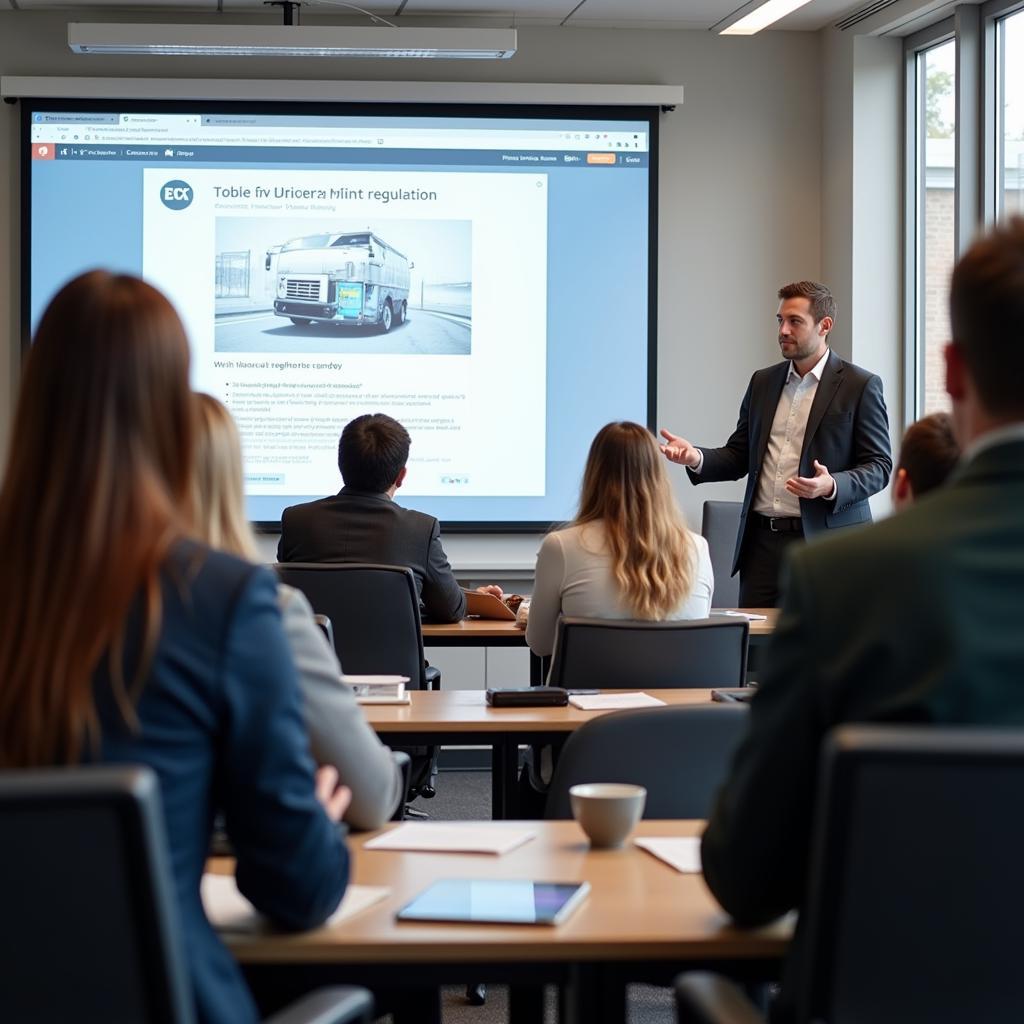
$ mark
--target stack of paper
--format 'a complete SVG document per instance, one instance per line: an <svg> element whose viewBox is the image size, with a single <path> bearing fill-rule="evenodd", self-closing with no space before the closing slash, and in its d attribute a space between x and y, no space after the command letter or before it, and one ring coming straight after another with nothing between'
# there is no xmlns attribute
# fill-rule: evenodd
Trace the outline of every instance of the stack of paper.
<svg viewBox="0 0 1024 1024"><path fill-rule="evenodd" d="M211 924L218 930L239 933L267 931L269 923L238 890L233 876L204 874L201 884L201 897L205 913ZM391 889L384 887L349 885L338 908L322 926L331 927L351 917L388 896Z"/></svg>
<svg viewBox="0 0 1024 1024"><path fill-rule="evenodd" d="M667 863L682 873L700 873L702 869L700 850L700 837L639 837L634 840L635 845L643 849Z"/></svg>
<svg viewBox="0 0 1024 1024"><path fill-rule="evenodd" d="M410 700L404 688L409 681L409 677L397 675L347 675L342 672L341 681L351 686L359 703L368 704L408 704Z"/></svg>
<svg viewBox="0 0 1024 1024"><path fill-rule="evenodd" d="M500 823L495 824L487 823L457 824L447 823L407 823L390 830L366 842L363 848L367 850L392 850L436 852L483 853L501 855L525 843L536 836L534 830Z"/></svg>
<svg viewBox="0 0 1024 1024"><path fill-rule="evenodd" d="M570 695L568 699L570 704L582 710L613 710L664 706L665 702L644 692L631 692L629 693L610 693L594 695Z"/></svg>

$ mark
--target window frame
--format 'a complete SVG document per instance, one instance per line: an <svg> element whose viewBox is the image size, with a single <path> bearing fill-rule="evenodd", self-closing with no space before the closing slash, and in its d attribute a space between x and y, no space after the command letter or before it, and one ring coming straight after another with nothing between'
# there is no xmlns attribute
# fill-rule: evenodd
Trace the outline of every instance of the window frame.
<svg viewBox="0 0 1024 1024"><path fill-rule="evenodd" d="M905 125L904 140L905 196L904 229L904 293L906 297L904 313L904 362L903 429L919 417L921 400L924 390L924 360L920 351L920 340L925 318L925 290L921 287L924 261L923 237L925 193L923 160L918 148L926 116L926 97L924 87L924 67L919 58L927 51L956 39L955 17L949 17L906 38L904 42L905 77ZM958 77L953 88L958 89ZM959 209L954 198L954 210Z"/></svg>

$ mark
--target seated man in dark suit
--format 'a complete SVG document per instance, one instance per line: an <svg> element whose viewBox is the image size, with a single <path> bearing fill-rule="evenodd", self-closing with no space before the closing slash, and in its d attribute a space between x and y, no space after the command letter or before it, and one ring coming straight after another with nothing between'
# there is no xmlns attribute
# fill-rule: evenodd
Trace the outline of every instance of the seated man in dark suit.
<svg viewBox="0 0 1024 1024"><path fill-rule="evenodd" d="M406 477L410 435L400 423L385 414L366 414L353 419L344 428L339 442L338 463L344 485L339 494L284 509L278 553L279 562L373 563L408 566L414 574L425 617L434 622L454 622L465 616L466 598L454 577L440 540L439 522L434 517L399 506L392 499ZM500 595L500 588L487 588Z"/></svg>
<svg viewBox="0 0 1024 1024"><path fill-rule="evenodd" d="M825 732L839 723L884 721L1024 725L1024 646L1018 640L1024 613L1024 285L1024 219L1017 218L975 244L954 269L950 298L952 341L945 350L947 388L963 456L948 484L878 525L791 549L778 625L765 659L766 670L751 708L750 732L738 750L703 839L703 874L714 895L739 924L758 925L799 906L805 892L819 752ZM785 976L794 980L801 968L801 937L799 928ZM793 986L784 983L778 1019L787 1019L786 996Z"/></svg>
<svg viewBox="0 0 1024 1024"><path fill-rule="evenodd" d="M924 417L909 426L903 437L892 489L893 506L897 511L906 508L929 492L943 486L958 464L961 454L960 445L956 438L952 416L945 412L937 412Z"/></svg>

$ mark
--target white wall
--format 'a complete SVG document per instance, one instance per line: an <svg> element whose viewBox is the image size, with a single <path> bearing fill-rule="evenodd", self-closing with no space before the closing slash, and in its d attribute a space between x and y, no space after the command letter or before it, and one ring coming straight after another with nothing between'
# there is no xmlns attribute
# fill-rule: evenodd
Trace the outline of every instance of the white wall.
<svg viewBox="0 0 1024 1024"><path fill-rule="evenodd" d="M832 195L823 191L821 38L817 34L770 32L751 38L723 38L704 32L549 29L520 29L520 52L510 61L483 63L278 61L84 57L72 55L66 47L66 21L111 19L111 13L0 12L0 75L192 77L407 79L684 84L685 105L662 118L660 236L658 409L660 423L703 444L722 443L731 429L751 371L776 359L775 290L784 281L822 275L822 209L831 207ZM17 107L0 106L0 367L10 370L7 386L0 385L0 443L6 437L18 363L19 269L17 153ZM531 565L536 538L472 538L452 536L445 541L455 564ZM675 471L679 496L692 525L699 525L700 505L708 497L739 497L740 484L692 487ZM850 248L849 218L829 236L829 245ZM148 20L214 20L161 14Z"/></svg>
<svg viewBox="0 0 1024 1024"><path fill-rule="evenodd" d="M902 234L903 202L901 165L903 112L903 76L902 41L898 39L855 36L830 29L821 32L824 64L823 97L822 276L834 290L840 310L833 342L838 353L881 375L889 413L891 442L895 456L904 423L902 341ZM889 489L870 501L876 517L891 510Z"/></svg>

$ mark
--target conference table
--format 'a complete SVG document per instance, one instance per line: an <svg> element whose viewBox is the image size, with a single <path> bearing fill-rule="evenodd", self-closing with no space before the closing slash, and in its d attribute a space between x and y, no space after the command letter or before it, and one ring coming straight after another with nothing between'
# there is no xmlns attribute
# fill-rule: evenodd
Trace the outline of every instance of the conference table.
<svg viewBox="0 0 1024 1024"><path fill-rule="evenodd" d="M465 619L456 623L440 624L424 623L422 627L424 645L428 647L526 647L525 630L512 621ZM749 646L757 650L769 639L774 628L778 612L775 608L747 608L743 609L712 609L712 615L736 611L762 615L766 618L750 622ZM543 683L549 659L530 655L530 685L538 685Z"/></svg>
<svg viewBox="0 0 1024 1024"><path fill-rule="evenodd" d="M625 1021L625 983L633 982L667 983L684 968L716 969L749 982L776 979L793 927L788 918L756 931L733 928L697 874L684 874L630 843L622 850L592 851L573 820L518 823L479 823L492 828L529 827L535 838L503 855L366 850L366 842L381 831L348 837L352 860L351 883L388 888L386 898L340 923L302 934L239 934L224 937L252 979L260 979L280 992L315 984L353 982L383 991L407 988L420 993L442 984L465 984L468 979L513 985L511 1020L530 1020L529 991L544 983L558 984L561 995L561 1024ZM446 878L488 878L591 883L591 891L579 909L559 926L397 922L395 912L436 880ZM699 836L702 821L640 821L636 834L650 836ZM231 862L223 861L211 869L230 873Z"/></svg>
<svg viewBox="0 0 1024 1024"><path fill-rule="evenodd" d="M519 746L544 743L569 734L586 722L609 711L585 711L572 707L491 707L486 704L484 691L479 690L409 691L410 703L405 705L364 705L363 709L371 726L388 745L411 746L422 745L489 746L491 751L492 818L502 819L514 816ZM649 692L668 705L707 704L711 699L711 689L657 689ZM603 690L604 695L635 691Z"/></svg>

